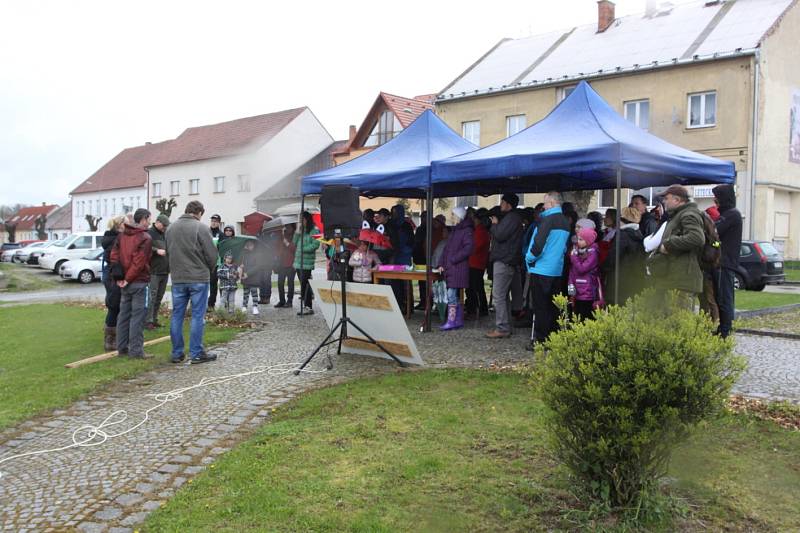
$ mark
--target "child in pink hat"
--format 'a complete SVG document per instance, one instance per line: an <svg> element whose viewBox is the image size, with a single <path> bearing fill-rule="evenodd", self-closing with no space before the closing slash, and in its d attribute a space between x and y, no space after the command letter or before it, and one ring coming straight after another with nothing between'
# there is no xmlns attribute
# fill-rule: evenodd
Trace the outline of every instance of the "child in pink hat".
<svg viewBox="0 0 800 533"><path fill-rule="evenodd" d="M592 228L581 228L577 233L577 242L570 255L570 269L568 281L569 292L575 314L582 320L591 318L595 307L601 304L599 272L599 250L596 243L597 233Z"/></svg>

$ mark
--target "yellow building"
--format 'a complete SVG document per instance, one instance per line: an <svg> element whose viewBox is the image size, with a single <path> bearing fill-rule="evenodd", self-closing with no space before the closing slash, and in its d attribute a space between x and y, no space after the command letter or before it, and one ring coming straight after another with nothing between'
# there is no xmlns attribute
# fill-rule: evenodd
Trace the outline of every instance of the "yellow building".
<svg viewBox="0 0 800 533"><path fill-rule="evenodd" d="M800 61L797 54L800 31L800 8L796 0L740 0L695 2L676 6L659 7L649 1L646 13L616 19L612 1L598 1L598 23L520 39L503 39L439 93L435 110L452 128L483 147L514 134L546 116L581 80L585 80L625 118L664 140L695 151L736 163L738 206L745 218L744 237L771 241L789 258L800 257ZM613 205L613 191L597 191L590 208L602 210ZM711 187L694 187L693 195L702 208L712 205ZM460 198L461 205L495 205L497 198ZM525 195L524 205L540 202L539 195ZM636 191L652 197L658 190Z"/></svg>

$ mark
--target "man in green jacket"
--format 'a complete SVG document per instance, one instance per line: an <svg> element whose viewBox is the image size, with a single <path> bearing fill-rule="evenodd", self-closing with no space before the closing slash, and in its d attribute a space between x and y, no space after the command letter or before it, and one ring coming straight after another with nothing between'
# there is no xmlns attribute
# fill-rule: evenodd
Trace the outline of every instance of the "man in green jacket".
<svg viewBox="0 0 800 533"><path fill-rule="evenodd" d="M663 193L665 205L669 215L669 221L665 230L656 260L659 265L656 274L655 284L657 288L665 290L677 290L685 295L686 303L693 306L697 297L703 290L703 276L699 263L699 259L705 243L705 237L702 214L695 203L689 201L688 191L682 185L672 185Z"/></svg>
<svg viewBox="0 0 800 533"><path fill-rule="evenodd" d="M161 326L158 322L158 314L168 281L169 275L169 261L167 257L165 232L170 222L169 218L163 214L159 214L156 220L148 231L152 240L152 256L150 262L150 273L149 300L145 328L149 330Z"/></svg>

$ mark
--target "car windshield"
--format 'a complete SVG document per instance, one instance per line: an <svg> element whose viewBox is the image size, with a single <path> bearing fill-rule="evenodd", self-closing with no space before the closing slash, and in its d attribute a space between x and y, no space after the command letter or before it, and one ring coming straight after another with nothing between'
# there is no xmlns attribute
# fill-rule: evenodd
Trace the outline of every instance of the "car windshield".
<svg viewBox="0 0 800 533"><path fill-rule="evenodd" d="M759 245L764 254L768 256L780 255L780 252L774 247L772 243L768 242L760 242Z"/></svg>
<svg viewBox="0 0 800 533"><path fill-rule="evenodd" d="M65 240L59 240L51 243L50 246L57 247L64 247L65 245Z"/></svg>

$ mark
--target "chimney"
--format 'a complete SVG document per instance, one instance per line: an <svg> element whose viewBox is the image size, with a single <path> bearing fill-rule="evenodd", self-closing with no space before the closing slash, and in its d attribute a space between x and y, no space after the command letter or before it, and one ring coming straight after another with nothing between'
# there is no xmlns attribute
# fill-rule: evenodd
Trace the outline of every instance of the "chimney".
<svg viewBox="0 0 800 533"><path fill-rule="evenodd" d="M350 125L349 128L349 142L353 141L357 133L357 129L355 125Z"/></svg>
<svg viewBox="0 0 800 533"><path fill-rule="evenodd" d="M148 146L152 144L150 141L146 141L145 144L145 146Z"/></svg>
<svg viewBox="0 0 800 533"><path fill-rule="evenodd" d="M615 21L615 4L608 0L600 0L597 2L598 6L598 28L597 33L602 33Z"/></svg>
<svg viewBox="0 0 800 533"><path fill-rule="evenodd" d="M46 206L46 202L42 202L42 206L45 207Z"/></svg>
<svg viewBox="0 0 800 533"><path fill-rule="evenodd" d="M645 17L650 18L654 17L656 15L657 7L657 0L646 0Z"/></svg>

